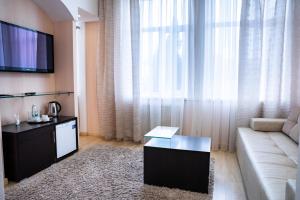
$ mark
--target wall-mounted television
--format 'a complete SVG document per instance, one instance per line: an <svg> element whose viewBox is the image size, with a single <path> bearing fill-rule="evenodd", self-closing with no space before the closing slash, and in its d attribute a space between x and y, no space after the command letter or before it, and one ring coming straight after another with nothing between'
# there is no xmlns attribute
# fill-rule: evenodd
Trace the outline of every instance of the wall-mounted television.
<svg viewBox="0 0 300 200"><path fill-rule="evenodd" d="M23 27L12 24L6 22L0 21L0 71L13 72L26 72L49 73L54 73L54 54L53 35L52 35Z"/></svg>

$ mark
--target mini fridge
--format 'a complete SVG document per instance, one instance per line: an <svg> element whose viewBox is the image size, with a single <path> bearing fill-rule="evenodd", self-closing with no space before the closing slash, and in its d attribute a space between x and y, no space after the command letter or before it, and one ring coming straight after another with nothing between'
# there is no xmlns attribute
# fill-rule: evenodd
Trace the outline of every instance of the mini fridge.
<svg viewBox="0 0 300 200"><path fill-rule="evenodd" d="M77 139L76 122L77 121L73 120L56 126L56 158L58 159L76 150L77 148Z"/></svg>

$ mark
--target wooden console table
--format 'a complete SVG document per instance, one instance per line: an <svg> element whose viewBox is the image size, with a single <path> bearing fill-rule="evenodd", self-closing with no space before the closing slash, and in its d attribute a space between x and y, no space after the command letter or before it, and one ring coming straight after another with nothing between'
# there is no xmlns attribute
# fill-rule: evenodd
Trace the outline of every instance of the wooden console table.
<svg viewBox="0 0 300 200"><path fill-rule="evenodd" d="M19 126L14 125L10 125L2 126L3 150L4 158L4 162L5 176L10 180L15 181L19 181L36 173L48 167L54 163L72 154L78 150L77 121L77 117L59 117L53 119L53 121L42 124L35 124L33 125L26 122L22 122ZM58 159L56 153L57 149L56 140L56 125L63 124L71 121L75 121L76 130L76 134L73 136L76 137L76 150L69 153L63 157Z"/></svg>

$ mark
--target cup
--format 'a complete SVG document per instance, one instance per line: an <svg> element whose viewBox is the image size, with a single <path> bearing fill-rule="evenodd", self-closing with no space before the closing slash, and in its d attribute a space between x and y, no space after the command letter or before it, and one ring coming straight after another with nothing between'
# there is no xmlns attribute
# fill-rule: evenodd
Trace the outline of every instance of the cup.
<svg viewBox="0 0 300 200"><path fill-rule="evenodd" d="M42 115L42 121L49 121L50 120L48 115Z"/></svg>

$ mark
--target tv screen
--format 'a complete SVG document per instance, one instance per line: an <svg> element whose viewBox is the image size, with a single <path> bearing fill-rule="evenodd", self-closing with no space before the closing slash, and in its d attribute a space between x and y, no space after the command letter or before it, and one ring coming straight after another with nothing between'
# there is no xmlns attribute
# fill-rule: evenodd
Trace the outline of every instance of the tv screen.
<svg viewBox="0 0 300 200"><path fill-rule="evenodd" d="M49 34L14 25L6 22L0 21L0 71L21 72L29 72L50 73L54 73L54 66L53 43L53 36Z"/></svg>

